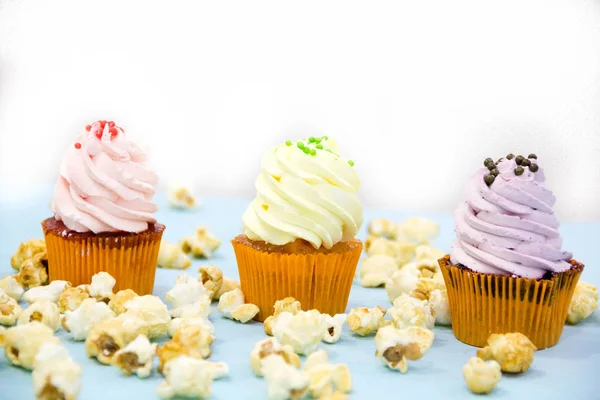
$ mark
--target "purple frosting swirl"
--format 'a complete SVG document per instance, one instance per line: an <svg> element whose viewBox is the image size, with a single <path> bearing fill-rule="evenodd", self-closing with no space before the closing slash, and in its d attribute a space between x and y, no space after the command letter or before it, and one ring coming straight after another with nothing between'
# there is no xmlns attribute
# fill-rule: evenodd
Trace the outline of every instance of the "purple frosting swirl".
<svg viewBox="0 0 600 400"><path fill-rule="evenodd" d="M500 173L488 188L483 178L489 173L487 168L479 169L468 182L465 201L461 203L455 213L455 226L456 238L451 251L451 263L463 265L476 272L507 275L538 279L543 277L548 272L561 272L567 270L572 266L568 262L572 257L571 253L561 250L562 240L558 231L559 225L552 208L557 200L551 191L544 186L545 178L542 168L534 173L525 167L525 172L519 176L515 175L514 170L517 166L515 159L505 159L496 166Z"/></svg>

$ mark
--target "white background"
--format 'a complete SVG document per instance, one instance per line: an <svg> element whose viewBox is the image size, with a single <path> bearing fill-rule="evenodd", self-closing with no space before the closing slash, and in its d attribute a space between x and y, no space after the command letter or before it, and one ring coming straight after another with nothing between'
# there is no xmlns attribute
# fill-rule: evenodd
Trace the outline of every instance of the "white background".
<svg viewBox="0 0 600 400"><path fill-rule="evenodd" d="M60 1L0 0L0 181L3 185L54 182L63 152L81 127L97 119L113 119L150 148L163 186L175 181L193 182L203 195L220 194L251 196L262 152L275 143L313 134L326 134L337 138L343 154L355 160L362 182L361 195L367 205L415 211L451 211L456 207L468 176L488 157L497 158L510 152L523 153L536 152L558 198L557 211L562 219L600 220L600 1L459 1L365 2L298 1L294 2L102 1Z"/></svg>

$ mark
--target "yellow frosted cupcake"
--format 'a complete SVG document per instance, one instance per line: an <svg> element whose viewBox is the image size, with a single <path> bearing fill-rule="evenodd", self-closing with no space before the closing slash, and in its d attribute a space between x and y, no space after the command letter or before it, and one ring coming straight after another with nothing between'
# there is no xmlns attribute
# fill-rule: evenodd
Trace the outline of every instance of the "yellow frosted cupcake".
<svg viewBox="0 0 600 400"><path fill-rule="evenodd" d="M266 153L262 161L262 171L256 181L257 196L243 215L243 233L232 240L237 260L241 285L247 302L255 304L261 309L256 319L262 321L272 314L275 301L291 296L300 301L304 310L315 309L331 315L345 311L355 271L362 249L362 242L354 238L363 223L362 207L358 198L359 180L352 161L340 156L335 141L325 136L296 142L289 141L273 148Z"/></svg>

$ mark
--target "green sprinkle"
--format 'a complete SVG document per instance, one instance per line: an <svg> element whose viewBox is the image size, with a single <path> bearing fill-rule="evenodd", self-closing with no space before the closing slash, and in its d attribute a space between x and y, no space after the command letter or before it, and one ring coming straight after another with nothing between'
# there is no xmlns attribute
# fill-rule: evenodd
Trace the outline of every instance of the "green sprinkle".
<svg viewBox="0 0 600 400"><path fill-rule="evenodd" d="M330 138L327 136L323 136L324 141L325 140L328 140Z"/></svg>
<svg viewBox="0 0 600 400"><path fill-rule="evenodd" d="M310 153L310 149L307 147L305 147L301 150L303 150L305 154L309 154Z"/></svg>
<svg viewBox="0 0 600 400"><path fill-rule="evenodd" d="M289 140L286 141L286 146L291 146L292 144L293 143Z"/></svg>
<svg viewBox="0 0 600 400"><path fill-rule="evenodd" d="M312 137L309 137L308 141L309 143L313 143L317 140L315 138L311 136Z"/></svg>
<svg viewBox="0 0 600 400"><path fill-rule="evenodd" d="M310 155L312 156L316 156L316 151L315 149L311 149L310 151Z"/></svg>
<svg viewBox="0 0 600 400"><path fill-rule="evenodd" d="M316 138L315 141L315 143L319 144L322 140L322 138Z"/></svg>
<svg viewBox="0 0 600 400"><path fill-rule="evenodd" d="M348 164L351 166L354 166L355 164L353 160L348 160Z"/></svg>
<svg viewBox="0 0 600 400"><path fill-rule="evenodd" d="M321 144L317 144L316 147L316 149L323 149L323 145Z"/></svg>
<svg viewBox="0 0 600 400"><path fill-rule="evenodd" d="M304 149L305 147L305 146L302 142L298 142L297 145L298 148L300 149Z"/></svg>

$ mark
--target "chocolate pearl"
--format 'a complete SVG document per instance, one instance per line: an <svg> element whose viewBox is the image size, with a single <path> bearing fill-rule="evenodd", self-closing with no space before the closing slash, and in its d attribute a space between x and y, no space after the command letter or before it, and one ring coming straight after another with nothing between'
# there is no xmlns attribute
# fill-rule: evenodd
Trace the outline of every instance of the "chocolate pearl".
<svg viewBox="0 0 600 400"><path fill-rule="evenodd" d="M510 160L514 158L515 157L514 154L511 153L507 155L506 158Z"/></svg>
<svg viewBox="0 0 600 400"><path fill-rule="evenodd" d="M490 171L496 168L496 164L494 163L490 163L492 164L487 164L488 171L489 169Z"/></svg>
<svg viewBox="0 0 600 400"><path fill-rule="evenodd" d="M522 156L520 155L516 157L515 161L517 165L522 165L522 163L525 158Z"/></svg>
<svg viewBox="0 0 600 400"><path fill-rule="evenodd" d="M524 168L520 166L516 168L515 169L514 171L515 175L519 176L523 174L524 172Z"/></svg>
<svg viewBox="0 0 600 400"><path fill-rule="evenodd" d="M491 170L490 173L490 174L494 176L494 177L499 175L499 170L496 168L495 168Z"/></svg>
<svg viewBox="0 0 600 400"><path fill-rule="evenodd" d="M529 154L528 158L531 159L537 159L537 155L532 153L533 154Z"/></svg>
<svg viewBox="0 0 600 400"><path fill-rule="evenodd" d="M486 166L486 167L490 164L494 164L493 160L490 158L486 158L484 161L484 166Z"/></svg>
<svg viewBox="0 0 600 400"><path fill-rule="evenodd" d="M490 174L485 176L484 180L487 186L489 186L494 182L495 178L496 177Z"/></svg>
<svg viewBox="0 0 600 400"><path fill-rule="evenodd" d="M532 163L529 167L530 171L535 173L536 172L539 170L538 164L536 164Z"/></svg>
<svg viewBox="0 0 600 400"><path fill-rule="evenodd" d="M531 161L528 159L524 159L521 165L524 166L529 166L531 165Z"/></svg>

